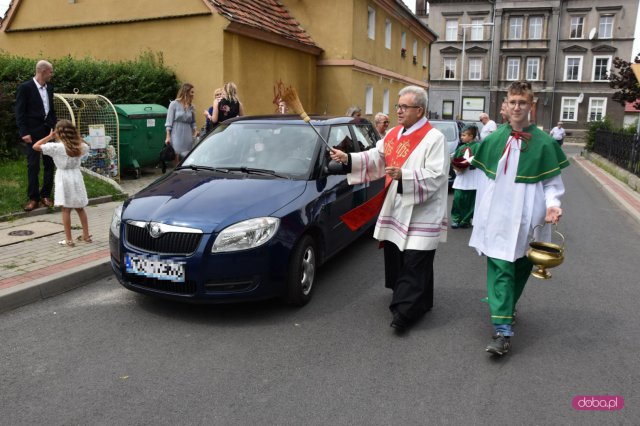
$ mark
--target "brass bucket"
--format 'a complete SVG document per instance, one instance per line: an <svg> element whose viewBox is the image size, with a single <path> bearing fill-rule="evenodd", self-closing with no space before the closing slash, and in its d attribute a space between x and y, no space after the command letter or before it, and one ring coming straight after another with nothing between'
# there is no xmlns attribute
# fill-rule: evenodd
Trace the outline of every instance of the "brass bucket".
<svg viewBox="0 0 640 426"><path fill-rule="evenodd" d="M538 242L534 239L530 242L527 256L538 269L531 273L534 276L541 279L549 279L553 276L547 269L555 267L564 262L564 246L565 238L557 229L557 223L554 226L554 232L560 236L562 240L562 245L544 242ZM536 228L545 226L545 224L534 226L534 234Z"/></svg>

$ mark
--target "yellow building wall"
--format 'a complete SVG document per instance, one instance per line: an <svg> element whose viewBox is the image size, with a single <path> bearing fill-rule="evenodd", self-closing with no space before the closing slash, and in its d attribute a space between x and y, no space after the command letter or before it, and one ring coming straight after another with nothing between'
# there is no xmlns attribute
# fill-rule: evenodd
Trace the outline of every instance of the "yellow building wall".
<svg viewBox="0 0 640 426"><path fill-rule="evenodd" d="M130 21L131 20L178 16L191 13L204 12L210 11L202 0L133 0L129 1L117 0L78 0L74 3L70 3L69 0L23 0L11 24L11 29L15 30L65 25L79 25L100 22Z"/></svg>
<svg viewBox="0 0 640 426"><path fill-rule="evenodd" d="M121 0L84 0L71 5L67 0L48 0L44 4L31 0L23 0L10 26L11 32L0 32L0 49L21 56L47 59L55 63L55 59L66 56L113 61L137 59L141 53L149 51L161 53L165 64L176 72L179 81L193 83L196 94L194 100L199 126L205 122L203 113L212 103L214 90L228 81L233 81L238 85L240 97L246 114L272 114L275 110L273 103L273 86L278 79L297 88L304 104L312 107L316 101L316 57L300 51L225 32L229 21L205 7L201 0L176 1L170 0L136 0L123 9ZM77 24L95 22L94 16L99 16L103 21L147 19L158 15L159 11L174 18L95 25L77 26ZM50 16L49 25L75 22L76 26L49 30L18 31L42 26L42 20L32 18L43 15ZM184 13L193 15L188 17L174 17ZM36 3L43 7L36 12Z"/></svg>
<svg viewBox="0 0 640 426"><path fill-rule="evenodd" d="M248 115L272 114L276 112L276 106L273 102L274 98L274 87L277 81L281 81L287 86L295 87L305 110L310 114L316 101L316 56L290 48L264 42L232 33L224 33L224 50L223 71L226 81L232 81L238 86L238 96L242 103L244 111Z"/></svg>

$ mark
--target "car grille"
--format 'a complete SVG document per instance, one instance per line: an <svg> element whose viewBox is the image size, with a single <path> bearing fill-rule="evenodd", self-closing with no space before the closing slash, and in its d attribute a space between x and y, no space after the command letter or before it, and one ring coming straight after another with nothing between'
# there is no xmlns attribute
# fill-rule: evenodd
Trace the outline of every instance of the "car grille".
<svg viewBox="0 0 640 426"><path fill-rule="evenodd" d="M166 233L157 238L152 238L147 229L128 224L126 226L126 240L128 244L136 248L153 253L164 254L174 254L189 255L196 251L203 234L195 233L182 233L172 232Z"/></svg>
<svg viewBox="0 0 640 426"><path fill-rule="evenodd" d="M131 274L125 274L125 279L132 285L138 287L161 291L163 292L184 295L192 295L196 293L196 282L188 280L184 282L175 282Z"/></svg>

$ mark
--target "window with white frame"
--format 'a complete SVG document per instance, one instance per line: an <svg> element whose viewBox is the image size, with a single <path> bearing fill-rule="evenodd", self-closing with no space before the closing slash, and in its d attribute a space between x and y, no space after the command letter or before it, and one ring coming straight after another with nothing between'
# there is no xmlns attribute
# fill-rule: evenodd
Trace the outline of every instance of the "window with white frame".
<svg viewBox="0 0 640 426"><path fill-rule="evenodd" d="M446 23L446 32L445 37L446 41L457 41L458 37L458 21L456 20L447 20Z"/></svg>
<svg viewBox="0 0 640 426"><path fill-rule="evenodd" d="M614 15L601 15L600 18L599 23L598 38L613 38L613 25Z"/></svg>
<svg viewBox="0 0 640 426"><path fill-rule="evenodd" d="M482 60L479 58L470 58L469 61L469 80L481 80L482 76L481 72L482 70Z"/></svg>
<svg viewBox="0 0 640 426"><path fill-rule="evenodd" d="M383 106L382 111L383 113L388 115L389 113L389 93L390 95L389 89L384 89L383 94Z"/></svg>
<svg viewBox="0 0 640 426"><path fill-rule="evenodd" d="M482 41L484 37L484 26L483 28L484 21L481 19L474 19L472 20L471 21L471 25L470 40L475 41Z"/></svg>
<svg viewBox="0 0 640 426"><path fill-rule="evenodd" d="M406 32L403 31L401 34L401 48L406 50Z"/></svg>
<svg viewBox="0 0 640 426"><path fill-rule="evenodd" d="M427 47L423 47L422 52L422 59L423 57L422 65L425 69L427 66Z"/></svg>
<svg viewBox="0 0 640 426"><path fill-rule="evenodd" d="M515 40L522 39L523 25L523 17L511 17L509 20L509 39Z"/></svg>
<svg viewBox="0 0 640 426"><path fill-rule="evenodd" d="M375 39L375 25L376 13L374 8L368 7L368 19L367 26L368 38L371 39Z"/></svg>
<svg viewBox="0 0 640 426"><path fill-rule="evenodd" d="M534 16L529 18L529 30L528 39L543 39L542 33L543 29L543 17L539 16Z"/></svg>
<svg viewBox="0 0 640 426"><path fill-rule="evenodd" d="M565 81L580 81L582 72L582 57L573 57L567 56L565 62Z"/></svg>
<svg viewBox="0 0 640 426"><path fill-rule="evenodd" d="M392 29L392 25L391 21L387 19L385 22L385 48L390 49L391 49Z"/></svg>
<svg viewBox="0 0 640 426"><path fill-rule="evenodd" d="M573 97L562 97L561 108L561 121L577 121L578 103L577 98Z"/></svg>
<svg viewBox="0 0 640 426"><path fill-rule="evenodd" d="M373 88L372 86L368 86L366 87L365 96L365 114L373 114Z"/></svg>
<svg viewBox="0 0 640 426"><path fill-rule="evenodd" d="M520 73L520 58L507 58L506 80L518 80Z"/></svg>
<svg viewBox="0 0 640 426"><path fill-rule="evenodd" d="M582 39L584 30L584 16L572 16L570 20L570 38L575 39Z"/></svg>
<svg viewBox="0 0 640 426"><path fill-rule="evenodd" d="M536 57L527 58L525 80L539 80L540 58Z"/></svg>
<svg viewBox="0 0 640 426"><path fill-rule="evenodd" d="M456 69L456 59L454 58L445 58L443 59L444 65L443 69L444 71L444 79L455 79Z"/></svg>
<svg viewBox="0 0 640 426"><path fill-rule="evenodd" d="M589 102L588 121L601 121L606 114L606 108L607 98L590 98Z"/></svg>
<svg viewBox="0 0 640 426"><path fill-rule="evenodd" d="M608 74L610 70L610 65L612 58L611 56L595 56L593 64L593 81L608 81Z"/></svg>
<svg viewBox="0 0 640 426"><path fill-rule="evenodd" d="M413 43L413 56L417 58L418 52L418 44L417 40L414 40Z"/></svg>

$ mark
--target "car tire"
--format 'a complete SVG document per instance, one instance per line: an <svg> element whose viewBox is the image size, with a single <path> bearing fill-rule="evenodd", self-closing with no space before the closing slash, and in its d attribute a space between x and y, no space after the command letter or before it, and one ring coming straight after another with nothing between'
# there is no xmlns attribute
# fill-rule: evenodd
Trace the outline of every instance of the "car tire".
<svg viewBox="0 0 640 426"><path fill-rule="evenodd" d="M310 301L314 287L316 274L317 262L318 261L315 242L311 236L305 235L296 245L292 252L289 265L287 280L287 286L286 303L293 306L302 306Z"/></svg>

